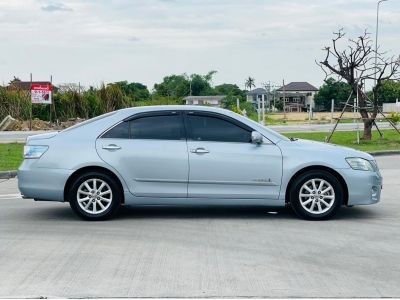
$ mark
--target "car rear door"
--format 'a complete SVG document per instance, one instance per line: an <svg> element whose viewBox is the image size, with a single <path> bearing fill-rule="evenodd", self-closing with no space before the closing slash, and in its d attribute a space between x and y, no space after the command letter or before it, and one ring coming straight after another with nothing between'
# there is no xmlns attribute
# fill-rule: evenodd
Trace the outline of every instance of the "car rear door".
<svg viewBox="0 0 400 300"><path fill-rule="evenodd" d="M183 117L181 111L159 111L155 112L138 114L123 121L103 134L96 142L96 148L100 157L120 173L127 183L131 193L140 197L187 197L188 167L188 155L185 130L183 123Z"/></svg>
<svg viewBox="0 0 400 300"><path fill-rule="evenodd" d="M234 119L218 113L198 111L188 111L185 118L188 135L189 164L190 168L189 174L188 197L222 198L229 199L278 199L280 189L282 173L282 157L280 149L266 139L264 144L259 145L251 143L251 133L253 129Z"/></svg>

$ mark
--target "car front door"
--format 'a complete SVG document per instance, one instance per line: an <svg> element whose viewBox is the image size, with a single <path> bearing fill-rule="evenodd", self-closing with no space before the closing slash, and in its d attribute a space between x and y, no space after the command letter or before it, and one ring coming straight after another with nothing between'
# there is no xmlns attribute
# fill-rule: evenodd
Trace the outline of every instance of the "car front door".
<svg viewBox="0 0 400 300"><path fill-rule="evenodd" d="M126 181L131 193L139 197L187 197L188 167L188 155L185 131L183 123L183 114L179 111L161 111L135 115L116 125L101 136L95 144L100 157L119 172Z"/></svg>
<svg viewBox="0 0 400 300"><path fill-rule="evenodd" d="M185 114L185 120L188 133L189 167L188 197L198 197L234 199L278 199L280 189L282 173L282 157L280 149L266 139L263 144L255 144L251 142L251 133L253 129L235 119L216 113L197 111L190 111Z"/></svg>

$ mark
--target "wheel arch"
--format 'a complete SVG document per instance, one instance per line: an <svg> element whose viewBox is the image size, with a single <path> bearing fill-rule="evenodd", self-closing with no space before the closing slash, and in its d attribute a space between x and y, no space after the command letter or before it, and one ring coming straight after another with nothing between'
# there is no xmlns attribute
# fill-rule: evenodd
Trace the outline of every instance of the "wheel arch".
<svg viewBox="0 0 400 300"><path fill-rule="evenodd" d="M98 166L86 166L79 169L78 169L69 176L64 187L64 200L65 202L69 202L68 197L68 192L74 180L75 179L79 176L85 173L90 172L99 172L104 173L108 175L114 179L120 188L122 200L122 204L126 203L125 202L124 188L120 179L114 172L104 167Z"/></svg>
<svg viewBox="0 0 400 300"><path fill-rule="evenodd" d="M294 181L302 174L309 171L325 171L336 177L335 178L340 182L341 186L342 184L344 194L343 205L347 205L349 196L348 187L346 182L344 179L338 172L331 168L325 166L319 165L315 165L311 166L308 166L304 168L301 169L294 174L289 181L286 187L285 196L285 204L289 204L290 189Z"/></svg>

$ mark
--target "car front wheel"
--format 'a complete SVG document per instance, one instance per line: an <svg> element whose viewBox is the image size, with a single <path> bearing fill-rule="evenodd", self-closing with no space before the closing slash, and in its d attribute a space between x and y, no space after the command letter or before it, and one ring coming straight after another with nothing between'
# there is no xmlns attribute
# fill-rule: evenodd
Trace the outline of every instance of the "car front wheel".
<svg viewBox="0 0 400 300"><path fill-rule="evenodd" d="M309 171L299 176L293 183L290 190L290 204L296 214L303 218L311 220L322 220L331 218L337 211L342 204L344 195L342 186L338 179L329 172L319 170L317 171Z"/></svg>
<svg viewBox="0 0 400 300"><path fill-rule="evenodd" d="M121 203L121 193L118 185L113 178L106 174L98 172L89 172L78 177L74 181L69 192L69 200L71 208L82 218L86 220L103 220L108 219L116 213Z"/></svg>

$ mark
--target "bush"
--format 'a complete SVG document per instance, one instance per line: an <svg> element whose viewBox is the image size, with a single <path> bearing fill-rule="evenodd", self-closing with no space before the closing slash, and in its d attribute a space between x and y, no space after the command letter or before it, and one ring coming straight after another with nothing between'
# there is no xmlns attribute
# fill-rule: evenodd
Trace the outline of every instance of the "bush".
<svg viewBox="0 0 400 300"><path fill-rule="evenodd" d="M396 125L400 122L400 114L398 113L392 112L388 115L390 116L388 117L391 121L393 123Z"/></svg>

